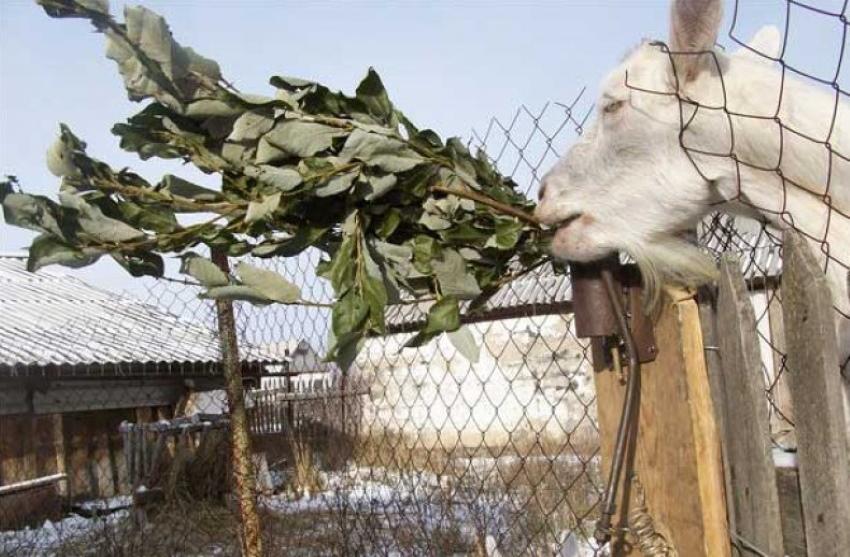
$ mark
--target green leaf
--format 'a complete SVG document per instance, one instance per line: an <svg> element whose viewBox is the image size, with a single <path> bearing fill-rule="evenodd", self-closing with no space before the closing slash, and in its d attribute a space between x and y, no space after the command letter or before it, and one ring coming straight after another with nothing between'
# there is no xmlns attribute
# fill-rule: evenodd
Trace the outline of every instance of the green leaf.
<svg viewBox="0 0 850 557"><path fill-rule="evenodd" d="M423 235L417 235L412 242L413 254L413 259L415 268L424 274L432 274L432 260L435 256L438 250L435 239L429 236Z"/></svg>
<svg viewBox="0 0 850 557"><path fill-rule="evenodd" d="M353 280L355 268L354 261L354 239L350 236L346 236L335 252L324 276L330 280L336 294L340 296L349 290Z"/></svg>
<svg viewBox="0 0 850 557"><path fill-rule="evenodd" d="M392 235L393 232L398 228L401 223L401 212L396 208L391 208L384 216L380 226L376 232L379 237L385 239Z"/></svg>
<svg viewBox="0 0 850 557"><path fill-rule="evenodd" d="M196 201L209 202L220 201L222 198L221 193L216 191L205 188L174 175L168 174L163 177L158 186L161 190L176 196L188 198Z"/></svg>
<svg viewBox="0 0 850 557"><path fill-rule="evenodd" d="M189 104L185 110L185 115L191 117L200 119L214 117L234 117L244 113L244 108L218 99L200 99Z"/></svg>
<svg viewBox="0 0 850 557"><path fill-rule="evenodd" d="M361 82L356 90L356 98L362 102L370 115L374 117L383 124L394 128L398 123L394 113L394 109L380 78L373 68L369 68L367 75Z"/></svg>
<svg viewBox="0 0 850 557"><path fill-rule="evenodd" d="M464 326L454 331L446 333L450 341L460 354L472 364L478 363L480 356L480 348L469 328Z"/></svg>
<svg viewBox="0 0 850 557"><path fill-rule="evenodd" d="M7 224L42 232L46 232L56 237L68 239L79 226L72 227L60 222L61 215L65 213L62 208L51 200L42 196L35 196L12 191L4 193L3 200L3 207L4 219Z"/></svg>
<svg viewBox="0 0 850 557"><path fill-rule="evenodd" d="M144 229L162 233L167 233L172 232L179 228L179 224L173 212L166 206L161 204L155 205L148 204L144 205L129 201L125 201L117 204L122 219L133 226Z"/></svg>
<svg viewBox="0 0 850 557"><path fill-rule="evenodd" d="M359 251L361 257L363 261L367 276L360 278L361 293L369 306L372 326L375 330L382 334L386 333L384 314L389 298L387 286L385 282L386 272L373 256L372 250L368 244L363 242Z"/></svg>
<svg viewBox="0 0 850 557"><path fill-rule="evenodd" d="M18 179L14 176L6 176L5 180L0 180L0 204L2 204L5 199L7 195L13 194L18 184Z"/></svg>
<svg viewBox="0 0 850 557"><path fill-rule="evenodd" d="M359 330L361 326L365 321L369 312L369 307L365 300L358 296L353 291L349 291L334 304L332 311L332 324L334 333L338 337L347 333Z"/></svg>
<svg viewBox="0 0 850 557"><path fill-rule="evenodd" d="M89 203L80 195L60 192L59 197L63 206L70 207L77 210L79 214L78 222L82 232L102 242L111 243L125 242L145 238L144 232L133 227L120 220L105 216L98 206Z"/></svg>
<svg viewBox="0 0 850 557"><path fill-rule="evenodd" d="M347 371L354 362L357 356L364 345L366 340L362 332L345 333L337 337L334 333L333 328L329 328L328 335L328 345L329 347L326 361L335 361L342 371Z"/></svg>
<svg viewBox="0 0 850 557"><path fill-rule="evenodd" d="M215 263L208 259L191 252L182 256L182 260L180 269L180 273L188 275L196 279L202 285L208 288L228 286L229 282L228 277Z"/></svg>
<svg viewBox="0 0 850 557"><path fill-rule="evenodd" d="M76 177L80 175L80 171L76 166L72 158L73 149L60 136L51 146L48 150L46 157L46 163L49 171L54 175L58 177L68 176L71 177Z"/></svg>
<svg viewBox="0 0 850 557"><path fill-rule="evenodd" d="M130 99L136 101L151 97L174 109L182 109L183 103L195 99L201 92L209 91L202 86L202 81L189 76L197 73L210 82L221 81L220 69L214 61L202 57L189 48L184 48L175 41L164 19L157 14L143 7L126 7L125 14L126 40L109 28L105 32L107 39L107 57L117 62Z"/></svg>
<svg viewBox="0 0 850 557"><path fill-rule="evenodd" d="M109 15L109 6L107 0L37 0L37 3L42 6L44 10L49 16L59 18L72 17L89 17L84 10L90 10L96 12L96 15Z"/></svg>
<svg viewBox="0 0 850 557"><path fill-rule="evenodd" d="M328 228L320 227L312 227L306 225L298 228L295 234L290 238L277 242L259 245L252 250L253 255L260 257L278 256L285 257L295 256L313 244L328 232Z"/></svg>
<svg viewBox="0 0 850 557"><path fill-rule="evenodd" d="M284 192L289 192L302 184L303 180L302 176L295 168L289 167L277 167L269 165L260 165L256 166L246 166L244 169L245 174L271 187Z"/></svg>
<svg viewBox="0 0 850 557"><path fill-rule="evenodd" d="M163 276L164 272L164 263L161 256L157 254L148 252L143 252L132 254L113 252L112 257L117 262L134 277L151 276L159 278Z"/></svg>
<svg viewBox="0 0 850 557"><path fill-rule="evenodd" d="M515 219L508 220L504 219L499 219L496 224L496 234L487 240L486 247L494 247L503 250L509 250L514 248L519 240L524 226L522 223Z"/></svg>
<svg viewBox="0 0 850 557"><path fill-rule="evenodd" d="M450 296L446 296L441 299L432 306L428 313L425 326L422 331L427 334L448 331L455 331L461 326L459 305L458 300Z"/></svg>
<svg viewBox="0 0 850 557"><path fill-rule="evenodd" d="M315 85L315 82L296 77L284 76L274 76L270 78L270 84L275 87L290 91L297 91L304 88L310 87Z"/></svg>
<svg viewBox="0 0 850 557"><path fill-rule="evenodd" d="M436 275L443 294L465 300L473 299L482 293L475 276L467 272L465 260L459 253L451 249L444 249L441 258L433 260L431 265Z"/></svg>
<svg viewBox="0 0 850 557"><path fill-rule="evenodd" d="M413 257L414 253L413 249L406 245L399 245L380 241L371 242L376 250L382 257L395 263L404 262L410 262Z"/></svg>
<svg viewBox="0 0 850 557"><path fill-rule="evenodd" d="M256 141L261 136L271 130L274 125L274 120L269 114L262 111L249 111L241 115L234 123L231 133L227 136L227 140L236 142L251 141Z"/></svg>
<svg viewBox="0 0 850 557"><path fill-rule="evenodd" d="M439 174L437 169L431 165L421 165L404 174L403 186L408 193L418 198L423 198L428 194L429 188L433 183L439 180Z"/></svg>
<svg viewBox="0 0 850 557"><path fill-rule="evenodd" d="M368 180L369 191L365 196L366 201L373 201L381 197L394 188L398 180L394 174L389 174L382 176L370 176Z"/></svg>
<svg viewBox="0 0 850 557"><path fill-rule="evenodd" d="M276 149L297 157L306 158L328 149L332 146L333 139L345 135L343 130L322 124L297 120L285 120L275 125L268 133L263 136L263 140Z"/></svg>
<svg viewBox="0 0 850 557"><path fill-rule="evenodd" d="M448 229L441 232L441 236L446 240L454 243L478 245L482 242L492 238L490 231L482 230L466 222L456 223Z"/></svg>
<svg viewBox="0 0 850 557"><path fill-rule="evenodd" d="M145 236L143 232L119 220L105 216L97 206L87 202L82 195L64 192L60 192L59 197L63 206L76 210L79 214L78 223L82 232L95 240L106 243L117 243L139 239Z"/></svg>
<svg viewBox="0 0 850 557"><path fill-rule="evenodd" d="M418 222L430 230L435 231L448 230L452 225L450 221L436 215L429 213L423 213Z"/></svg>
<svg viewBox="0 0 850 557"><path fill-rule="evenodd" d="M83 250L67 244L52 236L46 235L40 235L30 244L27 271L34 272L43 267L55 264L76 268L87 266L98 260L102 252L91 249Z"/></svg>
<svg viewBox="0 0 850 557"><path fill-rule="evenodd" d="M386 286L382 277L378 277L368 276L363 280L362 285L363 289L362 293L369 308L371 321L376 331L381 334L386 334L386 328L384 315L389 298Z"/></svg>
<svg viewBox="0 0 850 557"><path fill-rule="evenodd" d="M342 174L339 174L330 179L326 184L314 190L315 195L318 197L326 197L338 194L347 191L351 188L354 181L360 174L359 170L354 170L354 171Z"/></svg>
<svg viewBox="0 0 850 557"><path fill-rule="evenodd" d="M265 197L260 201L251 201L246 212L244 219L247 223L263 220L274 212L280 204L282 194L279 192Z"/></svg>
<svg viewBox="0 0 850 557"><path fill-rule="evenodd" d="M282 303L292 303L298 301L301 297L301 293L299 288L285 279L277 273L250 265L244 262L240 262L237 266L236 271L240 279L243 284L252 288L270 300Z"/></svg>
<svg viewBox="0 0 850 557"><path fill-rule="evenodd" d="M245 301L257 305L269 305L271 301L255 289L247 286L239 285L228 285L230 286L213 287L204 292L199 295L201 298L219 300Z"/></svg>
<svg viewBox="0 0 850 557"><path fill-rule="evenodd" d="M422 157L399 140L375 133L370 133L357 128L351 134L346 141L339 155L343 161L359 160L370 166L377 167L387 172L395 173L407 171L424 162Z"/></svg>

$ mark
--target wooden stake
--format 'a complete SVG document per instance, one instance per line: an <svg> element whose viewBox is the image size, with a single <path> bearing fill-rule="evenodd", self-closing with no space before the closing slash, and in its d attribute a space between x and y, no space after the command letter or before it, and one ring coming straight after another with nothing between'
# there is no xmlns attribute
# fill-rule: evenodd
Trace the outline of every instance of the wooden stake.
<svg viewBox="0 0 850 557"><path fill-rule="evenodd" d="M217 300L216 305L221 352L230 412L231 450L235 493L237 498L241 517L242 554L246 557L260 557L262 553L261 528L257 510L256 491L247 413L245 406L233 304L228 300ZM212 259L224 273L229 273L228 257L225 253L213 250Z"/></svg>

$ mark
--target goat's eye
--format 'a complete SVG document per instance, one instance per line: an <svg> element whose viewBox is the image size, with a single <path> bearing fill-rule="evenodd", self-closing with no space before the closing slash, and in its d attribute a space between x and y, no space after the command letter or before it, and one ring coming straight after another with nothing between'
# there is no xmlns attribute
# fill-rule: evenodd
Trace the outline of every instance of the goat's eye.
<svg viewBox="0 0 850 557"><path fill-rule="evenodd" d="M619 101L614 101L609 103L603 107L603 112L606 114L612 114L618 111L625 105L625 101L621 100L617 100Z"/></svg>

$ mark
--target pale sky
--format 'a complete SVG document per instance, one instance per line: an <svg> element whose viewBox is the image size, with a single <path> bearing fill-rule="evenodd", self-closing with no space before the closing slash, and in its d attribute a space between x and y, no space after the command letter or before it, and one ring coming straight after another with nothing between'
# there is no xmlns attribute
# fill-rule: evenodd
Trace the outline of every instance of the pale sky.
<svg viewBox="0 0 850 557"><path fill-rule="evenodd" d="M597 84L628 49L644 37L666 39L668 0L401 1L148 0L143 4L166 17L178 42L220 62L224 75L242 91L271 95L268 78L276 73L312 79L351 93L370 65L377 68L396 105L421 127L431 127L443 135L468 137L472 128L485 128L491 117L509 118L521 103L537 109L548 101L569 101L587 84L591 101ZM0 0L0 173L17 175L26 191L54 196L59 183L44 167L44 152L56 136L61 121L89 144L88 153L117 167L128 166L153 181L167 171L214 186L215 178L196 174L190 167L156 161L143 162L119 149L110 127L143 108L128 101L114 63L103 56L104 42L84 20L51 20L30 0ZM794 9L795 50L788 54L828 73L842 40L837 18L816 17ZM738 34L745 39L764 23L784 23L787 0L741 0ZM132 290L132 279L110 261L81 272L87 281L115 290ZM0 252L18 251L26 247L33 234L0 223ZM728 34L732 13L731 2L720 43L732 46ZM812 2L825 9L840 9L840 0ZM112 14L120 14L124 2L113 1Z"/></svg>

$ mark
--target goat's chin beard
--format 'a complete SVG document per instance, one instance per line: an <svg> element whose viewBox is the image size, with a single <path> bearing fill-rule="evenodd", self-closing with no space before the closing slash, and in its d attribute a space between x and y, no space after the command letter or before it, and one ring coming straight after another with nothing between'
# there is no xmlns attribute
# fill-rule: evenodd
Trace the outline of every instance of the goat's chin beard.
<svg viewBox="0 0 850 557"><path fill-rule="evenodd" d="M626 251L635 261L641 271L644 293L644 305L647 313L654 314L661 308L662 288L666 284L689 288L694 288L716 280L718 275L718 270L714 259L686 240L672 236L659 236L646 243L627 247Z"/></svg>

